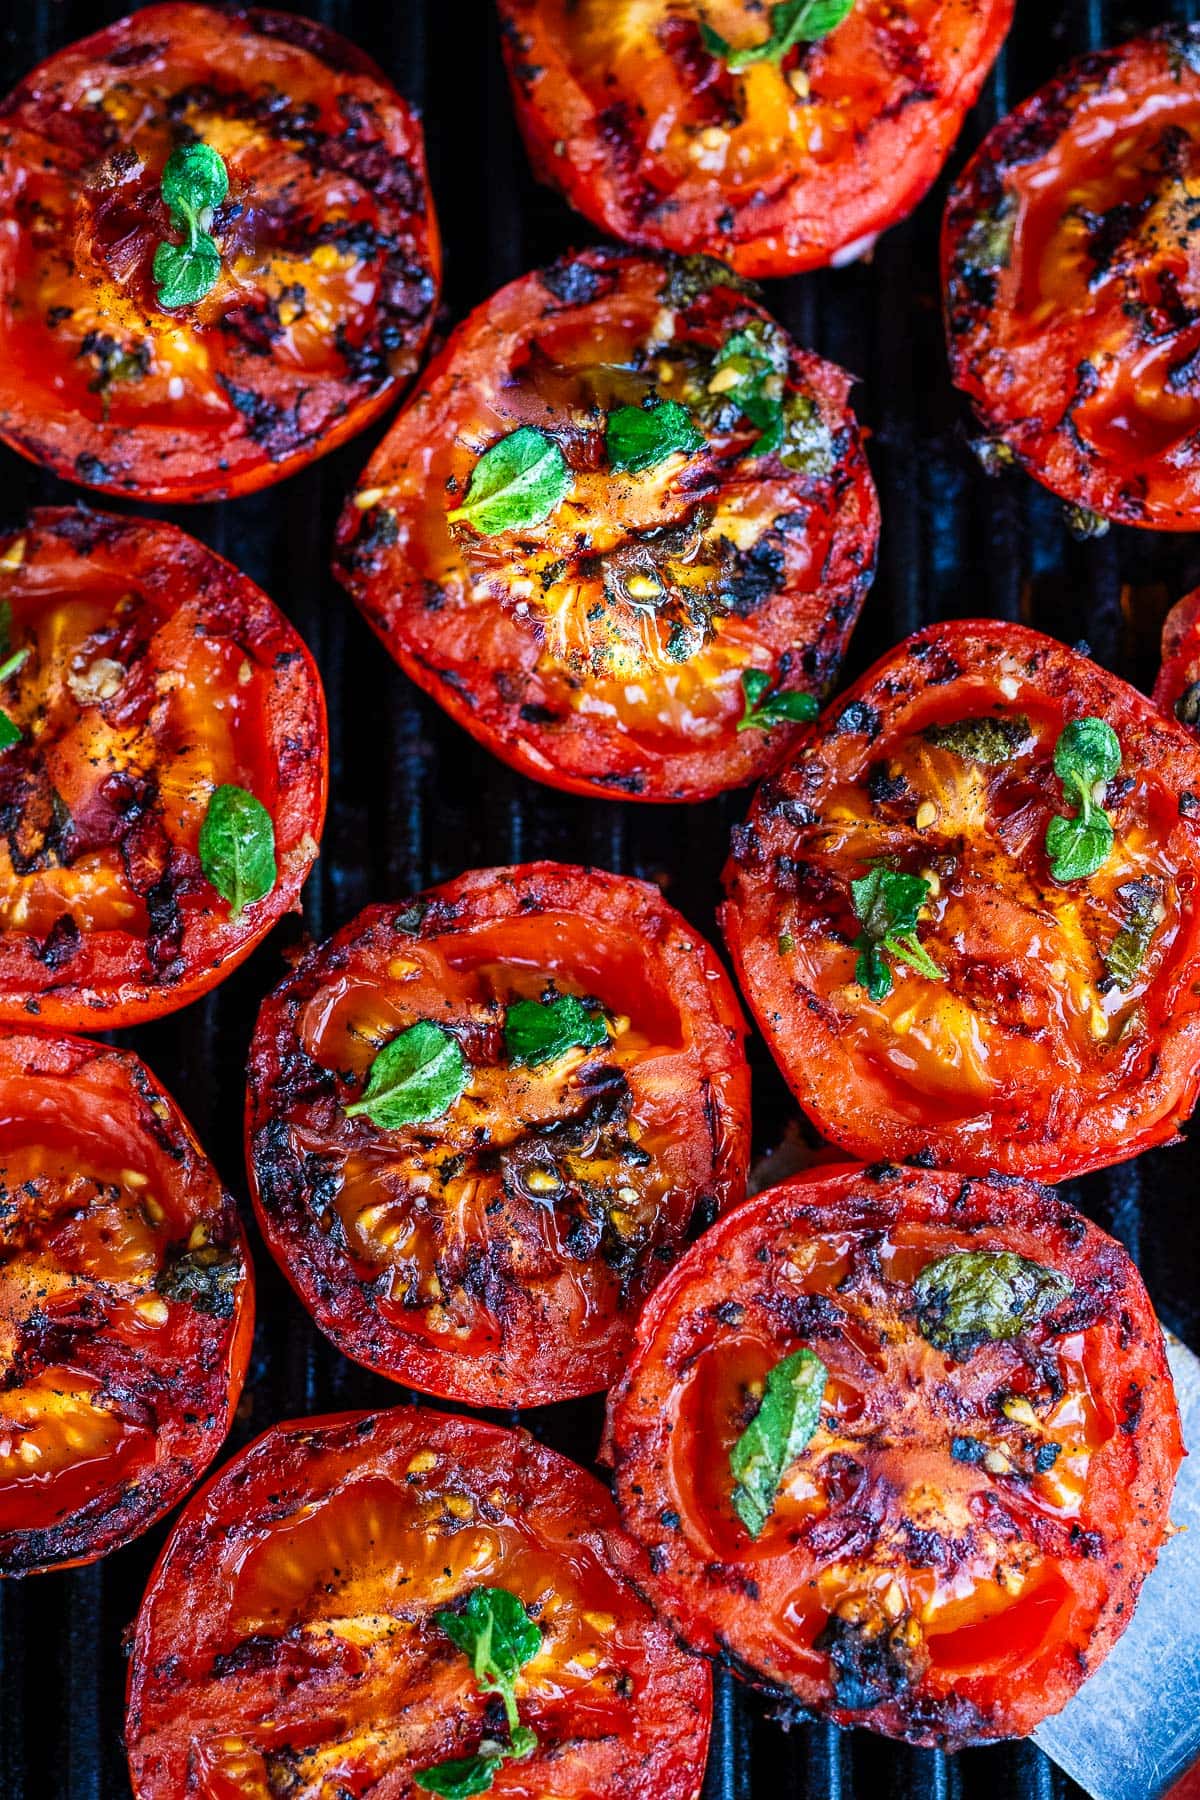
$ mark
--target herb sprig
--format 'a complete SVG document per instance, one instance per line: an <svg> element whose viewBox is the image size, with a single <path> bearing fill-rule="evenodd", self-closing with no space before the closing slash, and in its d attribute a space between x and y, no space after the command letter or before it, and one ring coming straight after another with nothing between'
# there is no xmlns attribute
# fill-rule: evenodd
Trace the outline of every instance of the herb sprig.
<svg viewBox="0 0 1200 1800"><path fill-rule="evenodd" d="M751 65L765 60L778 61L798 43L819 41L838 27L852 10L854 0L785 0L770 7L770 34L763 43L736 49L704 21L700 27L704 44L709 53L723 61L731 72L737 72Z"/></svg>
<svg viewBox="0 0 1200 1800"><path fill-rule="evenodd" d="M658 466L673 454L692 455L704 447L706 441L687 408L676 401L656 399L646 406L622 406L609 415L606 427L606 449L610 466L614 471L638 474Z"/></svg>
<svg viewBox="0 0 1200 1800"><path fill-rule="evenodd" d="M608 1044L609 1039L604 1011L588 1006L573 994L553 994L541 1000L517 1000L507 1008L504 1029L505 1045L510 1061L517 1066L537 1067L557 1059L573 1048L592 1049Z"/></svg>
<svg viewBox="0 0 1200 1800"><path fill-rule="evenodd" d="M774 689L770 674L760 669L749 669L743 672L741 679L744 702L743 715L736 726L739 732L750 729L766 730L782 723L812 722L819 715L819 704L813 695L801 691Z"/></svg>
<svg viewBox="0 0 1200 1800"><path fill-rule="evenodd" d="M270 813L255 796L235 784L222 784L213 789L199 834L198 848L202 872L230 906L229 919L236 921L246 907L263 899L273 890L277 879L274 826Z"/></svg>
<svg viewBox="0 0 1200 1800"><path fill-rule="evenodd" d="M1069 722L1057 741L1054 752L1054 766L1068 802L1074 802L1078 809L1074 816L1056 815L1049 820L1044 844L1050 860L1050 873L1056 881L1066 883L1089 878L1102 866L1113 849L1114 835L1111 820L1103 808L1105 786L1121 769L1121 750L1118 736L1104 720L1091 716Z"/></svg>
<svg viewBox="0 0 1200 1800"><path fill-rule="evenodd" d="M160 191L175 230L186 235L183 244L161 241L154 255L153 272L159 306L172 311L193 304L207 295L219 279L221 265L219 248L210 234L214 210L225 200L229 190L228 173L221 155L209 145L199 141L177 147L168 158L162 173Z"/></svg>
<svg viewBox="0 0 1200 1800"><path fill-rule="evenodd" d="M877 864L865 876L850 883L853 912L863 928L852 947L859 952L854 979L866 989L872 1001L879 1002L891 993L894 979L888 956L933 980L945 980L944 974L917 939L916 933L920 912L932 892L928 880Z"/></svg>
<svg viewBox="0 0 1200 1800"><path fill-rule="evenodd" d="M450 1800L482 1793L490 1788L496 1771L505 1760L527 1757L537 1746L537 1735L520 1721L514 1685L521 1668L536 1656L542 1644L542 1631L516 1595L498 1586L473 1588L465 1606L460 1611L440 1610L434 1614L434 1622L470 1660L473 1673L481 1692L498 1694L503 1702L508 1732L508 1744L486 1737L474 1756L446 1761L414 1772L413 1780L419 1787Z"/></svg>
<svg viewBox="0 0 1200 1800"><path fill-rule="evenodd" d="M392 1130L442 1117L459 1098L467 1086L467 1064L460 1044L451 1034L429 1021L421 1019L392 1038L378 1053L370 1066L367 1082L359 1099L343 1109L348 1117L365 1115L381 1129Z"/></svg>
<svg viewBox="0 0 1200 1800"><path fill-rule="evenodd" d="M787 1472L813 1437L818 1425L828 1378L826 1366L811 1350L803 1348L779 1361L769 1372L759 1410L733 1446L729 1459L734 1482L732 1505L752 1538L758 1539L766 1525Z"/></svg>
<svg viewBox="0 0 1200 1800"><path fill-rule="evenodd" d="M462 505L446 513L448 523L465 522L481 535L490 536L543 523L558 507L573 487L574 478L558 443L535 427L523 426L493 443L480 457L472 471Z"/></svg>

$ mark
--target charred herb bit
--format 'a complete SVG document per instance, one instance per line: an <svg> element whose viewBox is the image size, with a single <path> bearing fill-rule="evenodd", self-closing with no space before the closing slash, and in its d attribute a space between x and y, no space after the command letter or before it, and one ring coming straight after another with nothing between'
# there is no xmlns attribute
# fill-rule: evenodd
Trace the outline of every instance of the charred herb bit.
<svg viewBox="0 0 1200 1800"><path fill-rule="evenodd" d="M210 1246L194 1251L187 1251L165 1265L155 1279L155 1290L166 1299L189 1305L195 1310L213 1317L228 1318L233 1314L242 1268L241 1260L234 1254L224 1254Z"/></svg>
<svg viewBox="0 0 1200 1800"><path fill-rule="evenodd" d="M770 32L766 40L759 44L736 49L703 20L700 27L705 48L735 73L753 64L767 60L779 62L796 44L821 40L840 26L852 9L855 0L784 0L770 6Z"/></svg>
<svg viewBox="0 0 1200 1800"><path fill-rule="evenodd" d="M1072 1281L1056 1271L1011 1252L969 1251L949 1253L924 1267L913 1286L919 1331L926 1340L958 1361L966 1361L983 1342L1017 1338L1074 1291Z"/></svg>
<svg viewBox="0 0 1200 1800"><path fill-rule="evenodd" d="M448 523L467 522L477 533L487 536L541 524L557 509L572 488L574 477L557 442L534 427L522 426L491 445L478 460L471 474L463 505L446 513Z"/></svg>
<svg viewBox="0 0 1200 1800"><path fill-rule="evenodd" d="M728 401L761 433L746 454L756 457L777 454L786 467L817 478L829 473L835 462L832 435L813 396L786 387L790 359L787 341L780 329L769 321L754 319L728 337L718 350L707 386L709 398Z"/></svg>
<svg viewBox="0 0 1200 1800"><path fill-rule="evenodd" d="M517 1066L537 1067L557 1059L573 1048L598 1048L609 1041L605 1014L602 1009L587 1005L573 994L553 994L544 1000L518 1000L507 1008L504 1029L505 1045L511 1062Z"/></svg>
<svg viewBox="0 0 1200 1800"><path fill-rule="evenodd" d="M749 729L765 730L782 723L812 722L819 715L819 704L813 695L799 691L774 689L768 672L757 669L744 670L741 680L744 699L743 716L736 727L739 732Z"/></svg>
<svg viewBox="0 0 1200 1800"><path fill-rule="evenodd" d="M220 277L220 250L210 234L214 209L228 196L228 172L219 153L204 142L194 141L176 148L166 161L161 178L161 196L170 213L172 228L187 235L184 244L160 242L154 255L153 272L159 305L168 311L196 303L210 292Z"/></svg>
<svg viewBox="0 0 1200 1800"><path fill-rule="evenodd" d="M516 1595L502 1588L478 1587L472 1590L466 1605L460 1611L438 1610L433 1621L470 1660L480 1692L498 1694L503 1702L510 1739L506 1746L496 1739L484 1739L476 1756L444 1762L413 1773L416 1785L450 1800L483 1792L490 1788L496 1771L505 1760L527 1757L537 1746L536 1733L520 1723L514 1685L521 1668L539 1653L543 1634Z"/></svg>
<svg viewBox="0 0 1200 1800"><path fill-rule="evenodd" d="M652 397L645 406L622 406L609 415L606 428L606 447L610 467L615 471L638 474L656 467L674 454L692 455L704 448L706 440L697 428L689 410L678 402Z"/></svg>
<svg viewBox="0 0 1200 1800"><path fill-rule="evenodd" d="M660 298L670 306L681 307L688 306L717 287L724 287L743 294L757 295L760 291L756 283L737 274L717 258L702 253L671 257L666 280L660 291Z"/></svg>
<svg viewBox="0 0 1200 1800"><path fill-rule="evenodd" d="M1068 800L1077 803L1076 816L1055 815L1049 822L1044 840L1053 879L1063 883L1089 878L1103 865L1112 850L1114 839L1112 823L1102 804L1105 786L1121 769L1121 748L1116 734L1105 721L1092 716L1069 722L1054 747L1054 766Z"/></svg>
<svg viewBox="0 0 1200 1800"><path fill-rule="evenodd" d="M1011 761L1033 738L1028 718L1023 715L985 715L964 718L943 724L932 724L923 731L923 738L936 748L943 749L967 761L989 766L1000 765Z"/></svg>
<svg viewBox="0 0 1200 1800"><path fill-rule="evenodd" d="M1124 991L1132 986L1140 970L1160 919L1162 894L1159 884L1147 878L1124 884L1116 892L1125 909L1126 923L1117 933L1104 957L1105 971L1117 987Z"/></svg>
<svg viewBox="0 0 1200 1800"><path fill-rule="evenodd" d="M731 1504L751 1537L757 1540L767 1523L786 1474L813 1437L818 1425L828 1378L826 1366L811 1350L803 1348L781 1360L769 1371L760 1409L729 1452L729 1462L734 1481Z"/></svg>
<svg viewBox="0 0 1200 1800"><path fill-rule="evenodd" d="M274 825L270 813L255 796L235 784L222 784L213 789L199 834L198 849L203 875L230 905L230 919L235 922L247 906L257 903L273 891L277 878Z"/></svg>
<svg viewBox="0 0 1200 1800"><path fill-rule="evenodd" d="M925 879L875 864L866 876L850 883L854 914L864 928L851 946L859 952L854 979L867 990L869 997L878 1004L892 992L893 978L888 955L932 980L943 981L945 977L915 936L920 912L930 896L930 885Z"/></svg>
<svg viewBox="0 0 1200 1800"><path fill-rule="evenodd" d="M467 1085L467 1065L459 1042L440 1027L422 1019L385 1044L373 1060L361 1098L344 1108L347 1117L368 1116L380 1129L391 1130L439 1118L458 1100Z"/></svg>
<svg viewBox="0 0 1200 1800"><path fill-rule="evenodd" d="M0 710L0 753L22 741L23 733L6 711ZM27 646L8 656L0 666L0 685L12 678L24 665L32 653L31 647ZM11 614L8 628L11 629Z"/></svg>

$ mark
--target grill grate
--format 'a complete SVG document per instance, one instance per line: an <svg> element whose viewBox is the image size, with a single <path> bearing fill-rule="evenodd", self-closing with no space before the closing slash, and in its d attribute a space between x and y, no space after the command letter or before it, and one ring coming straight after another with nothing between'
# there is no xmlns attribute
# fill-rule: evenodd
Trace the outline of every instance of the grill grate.
<svg viewBox="0 0 1200 1800"><path fill-rule="evenodd" d="M489 758L398 674L325 571L340 501L380 434L378 429L272 491L229 504L164 512L247 570L291 615L313 649L328 687L334 788L322 859L307 892L306 928L324 936L370 899L388 899L473 866L549 855L668 880L668 895L710 935L729 826L744 813L745 796L670 811L570 798L530 784ZM1070 642L1086 636L1100 662L1144 686L1155 669L1158 628L1166 606L1200 581L1200 540L1119 530L1086 545L1069 539L1054 500L1018 475L986 482L964 444L965 411L948 385L938 306L935 248L944 181L912 220L883 239L872 264L772 285L768 300L799 340L855 371L885 518L879 574L852 647L849 674L922 622L981 613L1026 621ZM442 0L290 0L360 43L425 111L433 179L448 251L446 304L456 318L498 285L592 235L559 201L532 184L511 116L489 0L449 6ZM0 1588L0 1795L3 1800L129 1800L121 1737L124 1675L122 1640L165 1532L161 1527L99 1566ZM1079 1800L1080 1794L1029 1744L947 1757L817 1725L781 1733L759 1701L720 1676L706 1800L867 1800ZM280 975L286 926L212 997L178 1016L124 1036L180 1098L231 1188L245 1200L240 1138L241 1069L258 999ZM1130 1247L1167 1322L1197 1341L1200 1309L1191 1271L1200 1265L1200 1216L1183 1198L1200 1178L1200 1152L1187 1145L1076 1183L1070 1196ZM259 1321L247 1393L230 1448L279 1418L397 1401L404 1392L348 1363L316 1332L256 1239ZM1161 20L1200 17L1200 0L1060 0L1050 7L1020 0L1016 28L952 164L956 169L992 121L1073 55ZM37 59L121 14L119 0L10 0L0 24L0 82L5 90ZM601 1405L589 1401L526 1414L525 1422L555 1446L587 1462L598 1439ZM2 450L5 525L31 504L78 496ZM755 1050L758 1147L775 1142L790 1107L761 1044Z"/></svg>

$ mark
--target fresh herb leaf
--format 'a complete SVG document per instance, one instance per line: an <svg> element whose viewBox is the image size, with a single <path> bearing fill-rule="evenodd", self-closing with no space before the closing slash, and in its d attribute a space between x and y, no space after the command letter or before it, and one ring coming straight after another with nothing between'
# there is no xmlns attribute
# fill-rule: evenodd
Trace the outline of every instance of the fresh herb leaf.
<svg viewBox="0 0 1200 1800"><path fill-rule="evenodd" d="M252 794L237 785L223 784L213 790L199 834L199 857L204 876L229 904L231 921L239 918L245 907L261 900L273 890L277 879L274 826L269 812Z"/></svg>
<svg viewBox="0 0 1200 1800"><path fill-rule="evenodd" d="M550 516L571 490L574 478L557 442L532 426L522 426L490 446L474 466L462 506L447 513L448 522L465 521L482 536L537 525Z"/></svg>
<svg viewBox="0 0 1200 1800"><path fill-rule="evenodd" d="M926 741L965 760L988 766L1004 764L1012 760L1026 744L1031 742L1032 734L1028 718L1023 715L983 715L928 726L923 734Z"/></svg>
<svg viewBox="0 0 1200 1800"><path fill-rule="evenodd" d="M388 1131L440 1117L459 1099L467 1084L467 1066L461 1046L453 1036L429 1021L418 1021L383 1046L372 1062L366 1084L360 1099L344 1108L347 1117L366 1115L379 1127Z"/></svg>
<svg viewBox="0 0 1200 1800"><path fill-rule="evenodd" d="M228 196L228 175L223 159L210 145L197 141L177 147L169 156L162 173L160 191L175 230L186 235L182 245L163 240L156 249L153 266L158 302L163 309L172 310L193 304L210 292L220 276L220 252L210 232L214 210Z"/></svg>
<svg viewBox="0 0 1200 1800"><path fill-rule="evenodd" d="M732 1504L750 1535L757 1540L771 1515L782 1481L817 1429L828 1377L826 1366L812 1351L803 1348L780 1361L769 1372L759 1411L731 1449L729 1461L735 1484L732 1494Z"/></svg>
<svg viewBox="0 0 1200 1800"><path fill-rule="evenodd" d="M521 1668L539 1653L543 1633L517 1596L502 1588L483 1586L473 1588L465 1606L459 1610L442 1610L434 1613L434 1621L470 1660L475 1679L482 1692L501 1695L515 1752L524 1755L536 1745L535 1734L520 1726L514 1685ZM522 1749L516 1751L518 1732Z"/></svg>
<svg viewBox="0 0 1200 1800"><path fill-rule="evenodd" d="M700 28L706 49L734 72L764 60L778 61L799 42L817 42L831 33L846 19L855 0L784 0L770 7L770 36L761 44L735 49L704 21Z"/></svg>
<svg viewBox="0 0 1200 1800"><path fill-rule="evenodd" d="M21 741L23 734L13 719L4 711L0 709L0 752L5 751ZM32 652L29 645L7 656L0 666L0 685L8 680L22 668ZM11 609L5 622L7 639L11 629Z"/></svg>
<svg viewBox="0 0 1200 1800"><path fill-rule="evenodd" d="M1121 768L1121 748L1116 734L1105 721L1092 716L1070 722L1056 741L1053 763L1068 802L1075 802L1079 811L1073 816L1055 815L1049 821L1044 841L1053 878L1062 884L1091 877L1103 864L1112 850L1114 837L1111 820L1103 809L1104 787Z"/></svg>
<svg viewBox="0 0 1200 1800"><path fill-rule="evenodd" d="M614 470L637 474L657 466L675 453L691 455L703 448L706 441L687 408L675 401L655 400L648 407L624 406L609 414L606 430L606 446L609 463Z"/></svg>
<svg viewBox="0 0 1200 1800"><path fill-rule="evenodd" d="M489 1750L467 1758L449 1760L414 1772L413 1781L417 1786L446 1800L468 1800L472 1796L488 1791L492 1786L495 1773L505 1760L503 1748L494 1752Z"/></svg>
<svg viewBox="0 0 1200 1800"><path fill-rule="evenodd" d="M511 1063L536 1068L557 1059L573 1048L597 1048L609 1042L604 1011L591 1009L573 994L559 994L547 1000L518 1000L507 1008L504 1028L505 1044Z"/></svg>
<svg viewBox="0 0 1200 1800"><path fill-rule="evenodd" d="M888 955L934 981L946 979L915 936L921 910L930 896L930 884L922 877L910 875L876 864L866 876L850 883L854 914L864 928L851 946L859 952L854 979L866 989L872 1001L881 1002L892 990L893 978Z"/></svg>
<svg viewBox="0 0 1200 1800"><path fill-rule="evenodd" d="M1127 883L1116 890L1125 910L1126 922L1114 938L1104 959L1106 973L1121 991L1128 990L1133 984L1141 968L1161 916L1162 889L1158 883L1148 878Z"/></svg>
<svg viewBox="0 0 1200 1800"><path fill-rule="evenodd" d="M790 359L786 337L772 322L754 318L724 341L714 359L707 387L709 397L729 402L761 433L746 453L754 457L777 454L786 467L816 477L828 474L834 463L832 438L816 400L809 394L786 388Z"/></svg>
<svg viewBox="0 0 1200 1800"><path fill-rule="evenodd" d="M1074 1291L1071 1281L1056 1271L1011 1252L953 1252L925 1266L914 1283L918 1327L927 1341L962 1362L985 1341L1008 1340L1019 1336Z"/></svg>
<svg viewBox="0 0 1200 1800"><path fill-rule="evenodd" d="M770 674L758 669L744 670L741 680L744 699L743 715L737 726L738 732L749 729L768 729L780 723L811 722L819 715L819 704L813 695L799 691L773 689Z"/></svg>

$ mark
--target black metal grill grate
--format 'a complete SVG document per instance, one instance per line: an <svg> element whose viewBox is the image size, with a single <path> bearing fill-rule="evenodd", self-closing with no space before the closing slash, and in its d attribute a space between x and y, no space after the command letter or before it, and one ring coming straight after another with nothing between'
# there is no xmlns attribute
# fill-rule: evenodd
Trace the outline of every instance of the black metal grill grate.
<svg viewBox="0 0 1200 1800"><path fill-rule="evenodd" d="M340 501L380 434L378 430L276 489L241 501L168 514L246 569L291 615L318 657L329 695L334 790L322 858L307 894L307 930L324 936L369 900L394 897L466 867L550 855L668 880L668 895L709 934L729 827L745 811L744 795L692 809L655 809L569 798L523 781L478 749L394 669L325 571ZM920 622L981 613L1024 620L1070 642L1086 636L1098 660L1143 686L1153 677L1159 623L1167 605L1200 581L1200 540L1119 530L1086 545L1069 539L1057 503L1020 477L987 482L965 446L965 413L947 379L937 297L936 244L944 182L908 223L883 239L871 264L772 285L768 300L799 339L854 371L885 516L880 570L851 651L851 674ZM448 252L446 303L455 318L500 284L592 235L558 200L532 185L511 117L489 0L290 0L360 43L425 111L433 180ZM0 1588L0 1800L129 1800L122 1744L123 1637L164 1534L161 1528L96 1567ZM1030 1744L946 1757L816 1725L782 1734L757 1700L720 1677L707 1800L1012 1800L1076 1800L1079 1795ZM240 1139L243 1059L258 998L279 977L285 928L205 1003L127 1037L180 1099L231 1188L245 1198ZM1134 1252L1165 1320L1195 1342L1200 1336L1200 1214L1189 1201L1200 1176L1200 1150L1188 1144L1087 1179L1072 1196ZM403 1391L354 1367L319 1336L258 1243L259 1320L250 1379L231 1449L276 1419L402 1399ZM1000 115L1071 56L1163 20L1200 17L1200 0L1019 0L1015 29L951 167ZM36 60L126 11L116 0L8 0L0 6L0 84L5 90ZM598 1438L600 1403L588 1402L529 1413L524 1421L558 1448L588 1462ZM0 450L0 523L16 523L30 502L75 498L73 491ZM774 1142L790 1107L761 1045L755 1050L758 1146Z"/></svg>

